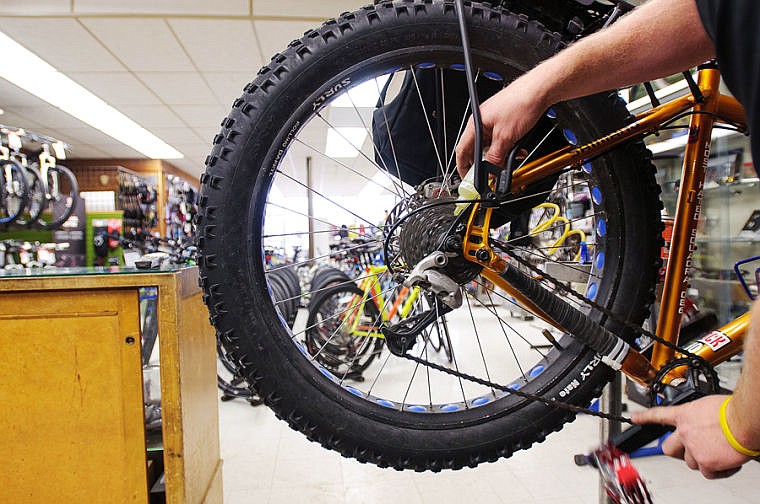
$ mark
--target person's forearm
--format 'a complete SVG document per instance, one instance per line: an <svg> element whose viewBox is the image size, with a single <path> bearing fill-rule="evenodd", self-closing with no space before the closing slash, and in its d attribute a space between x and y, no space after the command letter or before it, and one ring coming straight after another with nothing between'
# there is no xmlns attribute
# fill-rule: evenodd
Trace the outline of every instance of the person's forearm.
<svg viewBox="0 0 760 504"><path fill-rule="evenodd" d="M547 105L611 89L618 88L677 73L714 57L715 50L702 25L694 0L651 0L606 29L582 39L534 69L531 78L531 83L539 83L536 91Z"/></svg>
<svg viewBox="0 0 760 504"><path fill-rule="evenodd" d="M742 445L753 450L760 450L760 415L757 415L757 406L760 402L760 360L760 302L755 302L753 306L750 327L744 343L743 367L741 376L727 410L727 420L733 434Z"/></svg>

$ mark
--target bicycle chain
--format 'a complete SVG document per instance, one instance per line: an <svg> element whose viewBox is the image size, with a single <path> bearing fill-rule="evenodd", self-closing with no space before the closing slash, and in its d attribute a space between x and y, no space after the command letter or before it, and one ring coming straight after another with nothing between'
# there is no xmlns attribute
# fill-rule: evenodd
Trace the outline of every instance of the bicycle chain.
<svg viewBox="0 0 760 504"><path fill-rule="evenodd" d="M548 406L605 419L633 425L632 420L627 417L592 410L569 403L511 388L458 371L443 366L415 356L404 353L403 357L414 362L453 376L530 400L543 403ZM509 252L514 248L505 243L491 239L492 243L505 252L509 253L512 258L533 272L554 283L556 287L585 304L601 312L615 322L619 323L639 335L647 336L654 341L679 352L691 359L698 360L704 365L711 367L703 358L684 349L656 335L650 331L634 324L622 318L607 308L589 299L517 255Z"/></svg>
<svg viewBox="0 0 760 504"><path fill-rule="evenodd" d="M472 375L448 368L430 361L405 353L402 357L417 363L456 377L495 389L536 402L541 402L548 406L570 411L577 413L583 413L605 419L634 425L630 418L592 410L569 403L564 402L523 391L482 379Z"/></svg>

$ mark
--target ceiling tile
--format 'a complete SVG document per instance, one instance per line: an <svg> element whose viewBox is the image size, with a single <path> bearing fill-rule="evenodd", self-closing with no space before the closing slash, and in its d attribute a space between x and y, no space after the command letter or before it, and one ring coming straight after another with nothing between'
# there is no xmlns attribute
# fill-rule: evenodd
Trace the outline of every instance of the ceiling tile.
<svg viewBox="0 0 760 504"><path fill-rule="evenodd" d="M186 122L189 127L201 127L218 126L228 113L227 107L220 105L176 105L171 107L178 116Z"/></svg>
<svg viewBox="0 0 760 504"><path fill-rule="evenodd" d="M198 179L203 172L205 168L203 162L198 162L197 160L189 159L179 159L177 160L170 160L170 163L186 173L186 174L195 179Z"/></svg>
<svg viewBox="0 0 760 504"><path fill-rule="evenodd" d="M41 105L37 106L20 106L12 107L11 110L19 115L28 117L37 122L44 125L49 128L54 129L64 128L87 127L86 124L70 115L55 107L48 105Z"/></svg>
<svg viewBox="0 0 760 504"><path fill-rule="evenodd" d="M183 127L181 128L151 128L151 132L162 140L176 148L177 148L177 145L186 145L196 143L205 143L191 128Z"/></svg>
<svg viewBox="0 0 760 504"><path fill-rule="evenodd" d="M334 17L345 11L359 9L368 2L365 0L322 0L318 1L310 0L288 0L285 7L283 0L253 0L253 16L286 16L313 17L322 19L326 19Z"/></svg>
<svg viewBox="0 0 760 504"><path fill-rule="evenodd" d="M207 0L73 0L74 12L79 13L163 14L206 15L220 16L225 15L236 15L245 16L249 15L249 0L215 0L211 3Z"/></svg>
<svg viewBox="0 0 760 504"><path fill-rule="evenodd" d="M124 67L80 24L74 19L50 18L0 18L0 31L12 38L62 72L75 71L123 71Z"/></svg>
<svg viewBox="0 0 760 504"><path fill-rule="evenodd" d="M46 104L46 102L3 79L0 79L0 107L6 108L10 106L18 105L33 106Z"/></svg>
<svg viewBox="0 0 760 504"><path fill-rule="evenodd" d="M220 104L201 75L196 72L144 72L137 74L137 77L153 90L163 102L169 105L203 105Z"/></svg>
<svg viewBox="0 0 760 504"><path fill-rule="evenodd" d="M142 126L149 130L155 127L184 127L182 122L167 106L125 106L119 106L119 110Z"/></svg>
<svg viewBox="0 0 760 504"><path fill-rule="evenodd" d="M41 134L48 134L49 136L53 136L46 132L46 126L35 121L25 116L15 113L15 111L4 108L4 113L0 117L0 124L32 130Z"/></svg>
<svg viewBox="0 0 760 504"><path fill-rule="evenodd" d="M72 150L69 156L73 159L97 159L110 158L111 156L105 152L101 150L91 146L83 144L77 144Z"/></svg>
<svg viewBox="0 0 760 504"><path fill-rule="evenodd" d="M223 72L203 73L203 75L220 103L224 104L225 107L230 107L233 101L242 95L244 86L255 78L258 69L251 72Z"/></svg>
<svg viewBox="0 0 760 504"><path fill-rule="evenodd" d="M70 139L70 143L75 147L79 144L89 145L102 148L102 146L122 143L108 135L94 128L88 127L61 127L56 129L58 133L68 139Z"/></svg>
<svg viewBox="0 0 760 504"><path fill-rule="evenodd" d="M320 24L315 22L293 21L254 21L254 26L260 43L263 56L265 61L268 62L274 54L283 51L292 40L301 38L304 32L319 25Z"/></svg>
<svg viewBox="0 0 760 504"><path fill-rule="evenodd" d="M216 135L221 130L220 126L210 125L206 127L197 128L193 128L196 133L203 139L204 139L210 143Z"/></svg>
<svg viewBox="0 0 760 504"><path fill-rule="evenodd" d="M203 161L213 148L210 140L207 142L197 142L186 144L178 144L174 146L188 158L193 159L198 159Z"/></svg>
<svg viewBox="0 0 760 504"><path fill-rule="evenodd" d="M160 105L161 103L149 89L129 72L70 72L68 76L89 90L94 94L112 106L125 105Z"/></svg>
<svg viewBox="0 0 760 504"><path fill-rule="evenodd" d="M212 71L248 71L255 72L262 65L263 57L259 48L250 20L188 19L171 19L169 23L182 44L199 70L203 72Z"/></svg>
<svg viewBox="0 0 760 504"><path fill-rule="evenodd" d="M146 156L139 152L123 144L116 143L118 144L100 145L96 145L95 147L104 152L111 158L120 158L124 159L137 158L146 158Z"/></svg>
<svg viewBox="0 0 760 504"><path fill-rule="evenodd" d="M130 69L134 71L187 71L194 70L192 64L163 19L90 18L83 18L82 22L101 41Z"/></svg>
<svg viewBox="0 0 760 504"><path fill-rule="evenodd" d="M71 6L71 0L38 0L34 1L24 0L3 0L0 4L0 14L54 14L69 13Z"/></svg>

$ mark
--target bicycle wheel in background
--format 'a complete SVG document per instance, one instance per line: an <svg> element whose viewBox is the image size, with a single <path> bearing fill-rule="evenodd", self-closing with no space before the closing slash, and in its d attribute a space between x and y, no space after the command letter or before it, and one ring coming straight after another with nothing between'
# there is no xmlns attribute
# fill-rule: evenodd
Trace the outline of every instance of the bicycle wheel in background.
<svg viewBox="0 0 760 504"><path fill-rule="evenodd" d="M354 283L330 287L315 296L310 304L304 337L300 339L309 356L332 373L347 380L361 378L363 372L381 352L384 341L378 328L381 321L381 316L376 301L369 293L364 293Z"/></svg>
<svg viewBox="0 0 760 504"><path fill-rule="evenodd" d="M22 168L26 174L27 189L28 196L24 211L15 219L15 223L20 226L29 227L33 226L38 220L47 206L46 189L39 170L33 166L27 166Z"/></svg>
<svg viewBox="0 0 760 504"><path fill-rule="evenodd" d="M217 386L223 393L221 400L226 401L234 399L242 399L246 400L253 406L259 405L263 402L252 390L239 371L237 367L228 357L217 340Z"/></svg>
<svg viewBox="0 0 760 504"><path fill-rule="evenodd" d="M0 224L11 224L23 213L26 207L28 195L27 182L22 167L12 160L1 160L0 165Z"/></svg>
<svg viewBox="0 0 760 504"><path fill-rule="evenodd" d="M45 218L38 219L39 224L46 229L53 229L57 228L69 218L75 209L78 196L78 184L75 176L71 170L64 166L58 164L47 169L47 172L41 175L45 184L47 201L47 208L45 214Z"/></svg>
<svg viewBox="0 0 760 504"><path fill-rule="evenodd" d="M504 385L498 389L475 384L384 352L367 367L363 384L349 383L314 357L299 342L306 328L283 324L283 305L271 298L272 279L261 256L265 244L295 235L309 235L309 217L329 229L351 221L370 229L383 219L383 210L421 208L432 201L442 204L404 220L390 247L410 267L435 249L453 221L453 149L468 114L459 31L453 1L414 0L383 3L346 14L308 33L274 58L245 89L216 138L203 176L198 218L201 282L212 319L230 355L240 361L242 373L279 417L314 441L358 460L401 469L434 470L472 466L530 447L575 415L508 394L512 388L587 406L611 374L593 353L566 334L559 339L559 348L541 349L541 331L507 320L507 296L484 289L499 302L485 302L464 292L464 305L439 320L450 336L452 360L447 367ZM584 195L591 262L577 288L618 315L639 324L647 314L657 272L660 237L658 189L647 151L639 142L528 188L498 213L499 225L509 226L554 191ZM466 8L479 84L501 87L560 49L561 41L540 24L500 8L472 2ZM589 141L625 124L630 116L615 92L556 105L523 145L531 158L571 143ZM405 111L416 109L421 119L411 127L427 136L413 153L433 152L424 159L398 159L405 137L389 117L401 102ZM451 258L462 267L445 271L462 284L477 280L478 270L462 258ZM324 136L337 138L353 157L325 148ZM435 360L419 341L410 352L427 360ZM623 332L594 310L588 314L614 331ZM423 82L434 82L433 98L419 89ZM539 253L525 243L520 252L531 257ZM305 193L311 192L316 205L310 214ZM299 160L312 157L309 177ZM385 135L390 149L369 140ZM366 231L368 243L384 240ZM357 198L356 184L368 188ZM326 231L314 230L315 241Z"/></svg>

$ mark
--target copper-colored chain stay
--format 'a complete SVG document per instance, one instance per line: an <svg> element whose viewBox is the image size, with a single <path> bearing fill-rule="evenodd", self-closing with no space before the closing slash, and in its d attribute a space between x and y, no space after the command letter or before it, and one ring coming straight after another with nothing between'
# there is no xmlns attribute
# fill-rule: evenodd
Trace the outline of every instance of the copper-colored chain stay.
<svg viewBox="0 0 760 504"><path fill-rule="evenodd" d="M481 207L479 203L474 203L471 209L463 244L464 257L485 267L482 276L505 289L522 304L532 311L540 318L556 327L557 323L536 306L533 302L518 291L511 289L499 275L507 266L507 262L492 250L489 234L489 227L493 209ZM555 284L560 289L584 303L600 311L639 335L645 335L655 341L671 348L690 358L702 360L701 357L695 355L618 316L606 308L590 300L566 286L521 258L514 255L514 259L535 273ZM632 347L621 364L623 372L643 385L650 385L657 373L648 360ZM675 371L668 374L666 378L668 382L682 376ZM564 328L557 328L566 332Z"/></svg>
<svg viewBox="0 0 760 504"><path fill-rule="evenodd" d="M654 341L670 348L682 355L691 359L699 361L706 366L711 366L702 357L658 336L652 332L645 329L621 317L605 307L591 300L575 291L545 272L541 271L529 262L516 255L511 255L514 259L535 273L541 275L556 286L556 288L577 299L581 302L599 311L607 316L614 321L619 323L636 334L646 336L650 338ZM674 370L666 375L665 382L669 381L673 379L682 377L682 373L679 373ZM635 366L644 366L637 357L629 361L632 368ZM509 249L508 244L496 244L503 250ZM639 352L633 349L631 355L643 358ZM623 370L628 372L624 362Z"/></svg>

